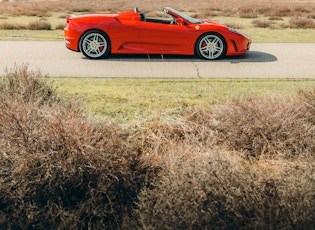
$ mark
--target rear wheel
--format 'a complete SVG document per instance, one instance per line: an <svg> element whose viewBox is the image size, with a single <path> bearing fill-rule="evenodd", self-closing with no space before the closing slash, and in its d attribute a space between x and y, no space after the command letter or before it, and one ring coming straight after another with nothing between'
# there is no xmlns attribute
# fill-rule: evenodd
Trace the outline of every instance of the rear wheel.
<svg viewBox="0 0 315 230"><path fill-rule="evenodd" d="M96 30L92 30L87 32L81 37L80 42L80 49L81 51L87 58L92 59L99 59L104 58L109 55L110 51L110 43L108 37L104 32Z"/></svg>
<svg viewBox="0 0 315 230"><path fill-rule="evenodd" d="M199 38L196 44L196 52L198 56L204 59L213 60L222 58L225 54L227 49L227 47L226 43L224 39L221 35L214 33L209 33L205 34Z"/></svg>

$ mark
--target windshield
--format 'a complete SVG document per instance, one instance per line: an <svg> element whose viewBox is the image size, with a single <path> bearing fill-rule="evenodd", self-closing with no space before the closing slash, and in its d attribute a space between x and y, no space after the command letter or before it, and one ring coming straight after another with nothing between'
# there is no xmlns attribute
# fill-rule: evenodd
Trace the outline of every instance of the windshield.
<svg viewBox="0 0 315 230"><path fill-rule="evenodd" d="M183 13L173 9L169 7L165 7L163 10L168 14L171 14L172 16L172 12L185 20L188 21L193 24L198 24L202 23L201 21L193 18Z"/></svg>

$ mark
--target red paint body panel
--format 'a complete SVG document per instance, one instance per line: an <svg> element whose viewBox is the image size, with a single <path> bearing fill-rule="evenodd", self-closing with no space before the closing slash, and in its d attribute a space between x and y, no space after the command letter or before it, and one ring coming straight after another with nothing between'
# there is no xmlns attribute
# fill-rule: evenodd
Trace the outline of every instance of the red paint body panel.
<svg viewBox="0 0 315 230"><path fill-rule="evenodd" d="M106 33L110 41L111 49L111 53L116 54L171 54L194 55L197 40L204 34L210 32L220 34L225 40L227 45L226 56L235 55L242 55L247 53L251 41L248 37L223 25L204 20L197 24L192 23L184 19L184 25L170 24L166 24L165 19L148 19L144 22L141 18L141 12L130 11L121 13L100 13L78 16L69 16L67 19L67 25L64 30L65 39L67 48L76 51L80 51L79 44L81 36L86 32L90 30L99 30ZM171 16L180 17L174 13L168 12Z"/></svg>

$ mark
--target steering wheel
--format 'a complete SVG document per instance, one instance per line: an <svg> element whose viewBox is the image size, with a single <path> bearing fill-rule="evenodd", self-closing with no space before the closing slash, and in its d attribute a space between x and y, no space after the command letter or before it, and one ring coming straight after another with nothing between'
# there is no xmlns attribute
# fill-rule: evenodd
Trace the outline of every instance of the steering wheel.
<svg viewBox="0 0 315 230"><path fill-rule="evenodd" d="M134 10L134 12L139 12L139 11L138 7L135 7Z"/></svg>

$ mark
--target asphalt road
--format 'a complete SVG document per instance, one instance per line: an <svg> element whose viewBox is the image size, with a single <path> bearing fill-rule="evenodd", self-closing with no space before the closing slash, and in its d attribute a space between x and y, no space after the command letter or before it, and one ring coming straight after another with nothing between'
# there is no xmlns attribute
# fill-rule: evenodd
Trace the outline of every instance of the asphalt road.
<svg viewBox="0 0 315 230"><path fill-rule="evenodd" d="M23 63L29 65L30 69L39 69L44 73L52 77L99 77L114 78L121 77L126 78L130 77L149 78L315 78L315 43L253 43L250 51L246 56L238 57L231 57L216 61L211 61L201 60L196 57L187 56L135 55L112 55L110 58L102 60L90 60L85 58L82 54L68 50L65 46L63 41L0 41L0 76L3 76L5 68L12 68L15 64L19 65Z"/></svg>

